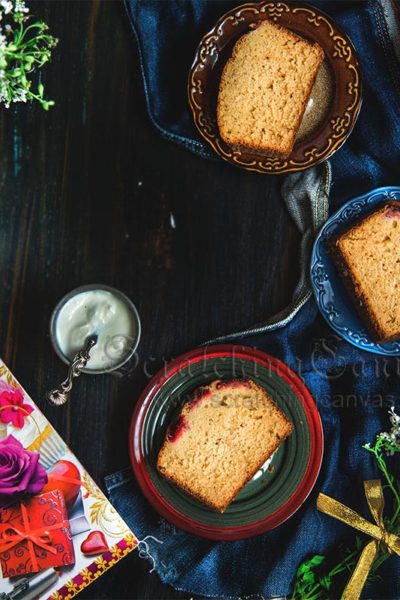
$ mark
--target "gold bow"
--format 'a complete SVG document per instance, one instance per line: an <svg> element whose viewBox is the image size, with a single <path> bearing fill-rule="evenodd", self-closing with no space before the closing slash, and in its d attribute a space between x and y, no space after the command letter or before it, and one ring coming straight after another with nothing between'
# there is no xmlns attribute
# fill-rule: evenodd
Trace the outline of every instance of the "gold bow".
<svg viewBox="0 0 400 600"><path fill-rule="evenodd" d="M373 563L379 551L380 544L384 545L389 553L393 552L400 556L400 537L386 531L383 522L384 499L382 486L380 480L369 480L364 482L364 488L370 511L376 524L371 523L354 511L341 503L322 493L317 497L317 509L333 517L374 538L364 547L356 567L342 595L342 600L358 600L363 588Z"/></svg>

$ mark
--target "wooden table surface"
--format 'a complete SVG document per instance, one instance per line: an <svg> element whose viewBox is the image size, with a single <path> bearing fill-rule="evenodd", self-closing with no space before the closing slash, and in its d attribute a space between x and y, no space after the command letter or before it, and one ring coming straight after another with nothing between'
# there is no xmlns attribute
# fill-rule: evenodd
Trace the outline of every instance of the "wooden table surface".
<svg viewBox="0 0 400 600"><path fill-rule="evenodd" d="M279 195L281 179L249 173L217 161L203 160L161 139L147 118L136 48L122 3L116 1L32 1L32 10L49 24L52 33L60 39L53 61L43 70L46 93L57 105L47 114L40 107L21 105L1 112L0 141L0 278L1 355L103 490L103 476L128 465L128 427L135 401L148 380L161 364L205 340L263 320L288 304L296 280L298 237ZM65 366L56 356L49 340L49 321L54 306L63 295L75 287L90 283L110 284L124 291L136 303L142 322L142 337L138 351L139 365L129 378L115 375L84 376L77 380L71 403L59 409L47 406L44 393L65 377ZM191 597L161 583L156 573L149 574L150 565L133 553L80 595L87 598L135 598L166 599Z"/></svg>

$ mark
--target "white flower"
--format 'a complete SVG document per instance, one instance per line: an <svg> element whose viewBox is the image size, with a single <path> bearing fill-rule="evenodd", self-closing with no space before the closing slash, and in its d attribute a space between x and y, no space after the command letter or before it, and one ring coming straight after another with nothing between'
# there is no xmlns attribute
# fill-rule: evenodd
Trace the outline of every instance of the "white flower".
<svg viewBox="0 0 400 600"><path fill-rule="evenodd" d="M15 3L15 11L21 13L28 13L30 8L26 7L24 0L16 0Z"/></svg>
<svg viewBox="0 0 400 600"><path fill-rule="evenodd" d="M397 414L394 409L394 406L392 406L389 411L389 415L391 426L390 432L384 432L380 433L378 437L381 441L386 443L386 450L387 454L392 455L397 451L400 451L400 415Z"/></svg>
<svg viewBox="0 0 400 600"><path fill-rule="evenodd" d="M389 411L390 419L392 425L396 426L400 426L400 415L397 415L394 410L394 409L393 405Z"/></svg>
<svg viewBox="0 0 400 600"><path fill-rule="evenodd" d="M12 11L13 7L13 3L9 0L0 0L0 12L4 12L4 14L8 14Z"/></svg>
<svg viewBox="0 0 400 600"><path fill-rule="evenodd" d="M22 89L17 89L16 91L15 89L14 95L13 102L27 102L27 94L26 90Z"/></svg>

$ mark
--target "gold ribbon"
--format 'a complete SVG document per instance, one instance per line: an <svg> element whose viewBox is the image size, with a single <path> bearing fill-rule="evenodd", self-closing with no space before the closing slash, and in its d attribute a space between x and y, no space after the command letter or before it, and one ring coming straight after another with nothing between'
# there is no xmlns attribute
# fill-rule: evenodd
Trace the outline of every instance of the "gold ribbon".
<svg viewBox="0 0 400 600"><path fill-rule="evenodd" d="M364 547L356 567L342 595L342 600L358 600L363 588L373 563L378 553L380 545L383 544L389 553L393 552L400 556L400 537L385 530L383 519L384 501L383 490L380 480L369 480L364 482L364 490L370 511L376 524L371 523L354 511L341 503L322 493L317 497L317 509L327 514L374 538Z"/></svg>

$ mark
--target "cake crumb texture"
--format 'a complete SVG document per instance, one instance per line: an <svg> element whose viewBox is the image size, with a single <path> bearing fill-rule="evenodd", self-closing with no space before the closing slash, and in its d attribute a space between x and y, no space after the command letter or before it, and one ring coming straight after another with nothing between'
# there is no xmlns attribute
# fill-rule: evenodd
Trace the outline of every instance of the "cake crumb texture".
<svg viewBox="0 0 400 600"><path fill-rule="evenodd" d="M400 338L400 202L392 201L382 206L343 234L333 239L330 244L330 251L358 312L374 341L383 342Z"/></svg>
<svg viewBox="0 0 400 600"><path fill-rule="evenodd" d="M160 473L179 487L216 511L223 512L241 489L245 485L292 431L292 425L265 390L250 379L225 381L217 380L196 390L189 401L184 405L178 417L169 428L157 461L157 468Z"/></svg>
<svg viewBox="0 0 400 600"><path fill-rule="evenodd" d="M292 151L305 109L320 65L324 57L324 52L318 44L309 42L291 31L265 19L255 29L239 38L223 71L220 83L217 108L217 120L221 137L229 144L259 150L274 156L287 157Z"/></svg>

